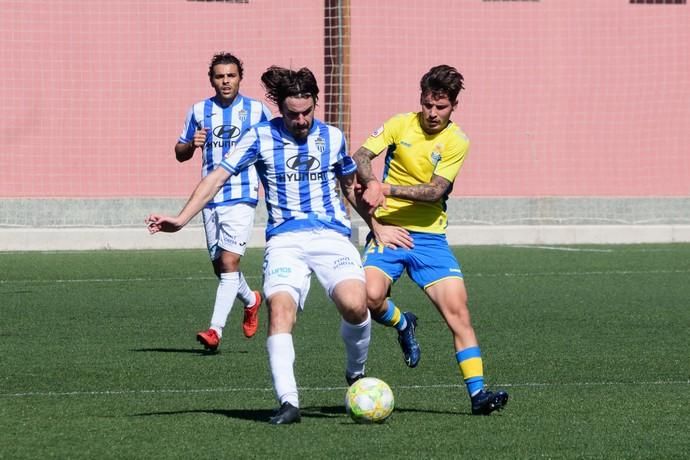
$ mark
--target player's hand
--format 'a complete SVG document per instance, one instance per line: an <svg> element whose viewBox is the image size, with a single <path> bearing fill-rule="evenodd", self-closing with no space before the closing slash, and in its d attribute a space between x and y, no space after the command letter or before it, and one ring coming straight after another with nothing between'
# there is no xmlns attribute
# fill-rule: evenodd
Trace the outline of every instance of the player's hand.
<svg viewBox="0 0 690 460"><path fill-rule="evenodd" d="M372 220L372 230L377 243L386 247L394 249L399 248L412 249L414 246L413 240L408 231L401 227L390 225L381 224L374 220Z"/></svg>
<svg viewBox="0 0 690 460"><path fill-rule="evenodd" d="M149 233L154 234L158 232L162 232L171 233L179 231L183 226L178 220L177 218L173 217L155 214L150 214L145 220Z"/></svg>
<svg viewBox="0 0 690 460"><path fill-rule="evenodd" d="M363 202L368 206L370 210L370 214L373 214L378 207L386 208L385 202L386 198L382 190L382 184L376 180L371 180L366 184L362 197Z"/></svg>
<svg viewBox="0 0 690 460"><path fill-rule="evenodd" d="M205 145L207 137L208 132L208 128L200 128L195 131L192 142L195 148L196 147L202 147Z"/></svg>

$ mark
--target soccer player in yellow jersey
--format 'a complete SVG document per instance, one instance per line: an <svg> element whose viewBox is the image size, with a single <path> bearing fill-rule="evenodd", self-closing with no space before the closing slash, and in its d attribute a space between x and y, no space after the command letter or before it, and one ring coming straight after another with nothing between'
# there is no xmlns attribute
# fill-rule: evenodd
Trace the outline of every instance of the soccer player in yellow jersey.
<svg viewBox="0 0 690 460"><path fill-rule="evenodd" d="M421 111L393 116L371 135L354 155L358 167L357 176L362 189L362 202L374 212L370 224L372 231L364 255L368 304L373 319L382 324L396 328L406 364L414 368L420 360L420 349L415 336L417 317L409 312L402 312L389 297L392 284L406 271L412 280L422 288L444 318L453 335L456 359L472 402L472 414L487 415L504 407L509 399L505 391L489 391L484 388L483 365L480 350L467 305L467 294L460 265L448 245L445 232L447 224L446 201L468 150L469 140L460 127L450 120L451 114L457 109L459 92L463 89L463 76L454 68L443 64L430 69L421 79ZM383 179L380 183L372 173L371 160L386 151Z"/></svg>

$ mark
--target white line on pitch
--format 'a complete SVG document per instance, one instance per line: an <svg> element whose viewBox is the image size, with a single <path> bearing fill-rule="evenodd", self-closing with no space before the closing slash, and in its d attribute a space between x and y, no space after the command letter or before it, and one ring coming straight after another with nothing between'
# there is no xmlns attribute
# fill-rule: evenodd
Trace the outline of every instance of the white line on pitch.
<svg viewBox="0 0 690 460"><path fill-rule="evenodd" d="M480 277L520 277L543 276L582 276L605 275L632 275L636 274L645 275L668 274L682 274L689 273L690 270L612 270L608 271L566 272L550 272L506 273L466 273L467 276ZM68 279L46 280L32 280L28 279L16 280L0 280L0 285L19 284L61 284L84 283L105 283L158 282L181 281L215 280L216 278L211 276L183 277L159 278L123 278L89 279ZM245 276L246 279L253 280L258 280L262 276L254 275Z"/></svg>
<svg viewBox="0 0 690 460"><path fill-rule="evenodd" d="M184 281L192 281L217 280L217 278L212 276L203 276L193 277L190 276L186 277L154 278L107 278L103 279L99 278L89 279L67 279L45 280L33 280L29 279L15 280L0 280L0 284L61 284L84 283L104 283L155 282ZM246 279L260 279L262 276L254 275L245 276Z"/></svg>
<svg viewBox="0 0 690 460"><path fill-rule="evenodd" d="M521 277L544 276L588 276L611 275L645 275L668 274L680 274L689 273L690 270L611 270L609 271L598 271L576 272L542 272L520 273L466 273L466 276L473 277Z"/></svg>
<svg viewBox="0 0 690 460"><path fill-rule="evenodd" d="M111 396L141 394L190 394L213 393L260 392L273 392L272 388L260 388L252 387L230 388L188 389L131 390L74 391L70 392L29 392L0 394L0 397L11 398L36 397L94 396ZM610 381L594 382L549 383L545 382L508 383L496 384L496 387L516 388L523 387L559 387L572 386L576 387L597 386L626 386L630 385L639 386L664 385L690 385L690 380L663 381L615 382ZM451 384L411 385L391 385L392 389L428 390L426 389L465 388L463 383ZM299 387L299 391L336 391L345 390L347 386L334 386L330 387Z"/></svg>
<svg viewBox="0 0 690 460"><path fill-rule="evenodd" d="M589 252L610 253L615 251L612 249L605 249L583 248L579 248L556 246L551 246L529 245L511 245L510 247L516 248L535 249L540 249L560 251L581 252Z"/></svg>

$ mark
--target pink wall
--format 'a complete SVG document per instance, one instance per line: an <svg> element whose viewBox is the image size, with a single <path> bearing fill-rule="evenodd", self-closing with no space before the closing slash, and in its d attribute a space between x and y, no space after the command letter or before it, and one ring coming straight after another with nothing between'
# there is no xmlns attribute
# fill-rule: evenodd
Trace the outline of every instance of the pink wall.
<svg viewBox="0 0 690 460"><path fill-rule="evenodd" d="M456 118L472 139L472 150L455 188L455 195L491 196L690 196L690 8L686 5L630 5L627 0L583 0L528 2L484 2L479 0L379 1L352 0L352 148L358 147L367 134L393 113L418 109L418 79L432 64L455 64L466 76L466 86ZM0 197L135 197L186 196L199 178L199 163L177 164L172 149L190 104L211 94L205 74L210 57L216 50L231 50L243 59L245 67L244 93L262 97L258 75L271 64L312 68L323 86L323 1L309 0L274 1L252 0L247 4L174 0L61 1L0 0L0 54L4 68L0 75L1 136L4 145L0 150Z"/></svg>

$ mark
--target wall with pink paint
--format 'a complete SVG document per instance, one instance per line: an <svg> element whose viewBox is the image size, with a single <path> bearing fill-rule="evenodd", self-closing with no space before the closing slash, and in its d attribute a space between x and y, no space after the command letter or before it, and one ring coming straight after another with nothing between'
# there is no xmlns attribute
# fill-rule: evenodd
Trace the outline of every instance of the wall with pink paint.
<svg viewBox="0 0 690 460"><path fill-rule="evenodd" d="M686 5L631 5L627 0L531 1L432 0L425 2L406 0L377 1L351 0L351 149L355 148L391 114L418 109L418 80L430 66L444 62L458 67L465 76L467 88L455 118L472 140L471 152L455 186L454 195L492 197L589 196L622 197L690 196L690 8ZM172 150L190 104L211 94L206 73L210 55L219 50L233 51L246 65L242 92L262 98L259 76L270 64L312 68L323 88L323 2L314 0L250 0L244 4L174 0L57 1L0 0L0 54L4 68L0 75L0 198L61 198L186 197L199 178L199 161L177 164Z"/></svg>

